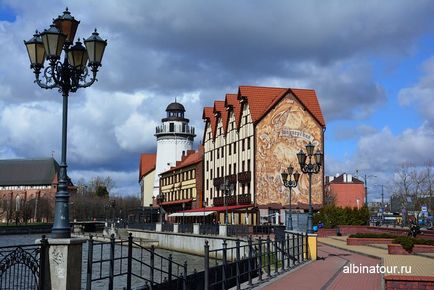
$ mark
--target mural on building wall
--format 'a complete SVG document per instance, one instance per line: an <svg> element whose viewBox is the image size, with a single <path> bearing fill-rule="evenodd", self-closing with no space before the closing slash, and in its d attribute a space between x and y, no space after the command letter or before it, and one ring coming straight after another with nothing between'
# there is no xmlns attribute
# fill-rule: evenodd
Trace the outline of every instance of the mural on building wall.
<svg viewBox="0 0 434 290"><path fill-rule="evenodd" d="M295 169L301 173L298 163L296 155L302 148L305 152L305 145L310 141L318 148L322 148L322 128L304 108L295 100L293 96L287 96L256 126L256 201L258 205L264 205L272 203L276 203L284 205L288 204L289 189L284 187L280 176L281 172L291 164ZM309 180L307 174L302 174L298 186L292 190L292 204L308 204L308 192ZM322 177L323 175L322 170L317 174L312 176L312 204L321 204L323 195Z"/></svg>

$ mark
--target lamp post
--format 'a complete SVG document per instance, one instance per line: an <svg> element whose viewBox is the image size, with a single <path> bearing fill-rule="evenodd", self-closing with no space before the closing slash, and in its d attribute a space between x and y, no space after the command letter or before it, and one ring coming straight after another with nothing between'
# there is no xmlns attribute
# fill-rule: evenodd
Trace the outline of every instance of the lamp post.
<svg viewBox="0 0 434 290"><path fill-rule="evenodd" d="M312 225L313 215L312 202L311 198L312 194L312 174L317 174L320 170L323 158L323 155L319 149L314 153L314 146L310 141L306 146L306 150L307 154L301 150L297 154L297 158L302 172L309 174L309 183L308 212L307 229L307 233L313 233L313 229ZM306 162L307 156L309 159L307 164Z"/></svg>
<svg viewBox="0 0 434 290"><path fill-rule="evenodd" d="M287 168L287 172L285 172L285 171L281 173L282 180L285 187L289 188L289 208L286 214L287 216L286 229L289 230L293 230L292 219L292 208L291 204L292 198L292 188L295 188L298 184L300 173L296 172L294 174L294 169L291 165ZM289 175L289 180L288 178Z"/></svg>
<svg viewBox="0 0 434 290"><path fill-rule="evenodd" d="M227 196L230 195L233 189L233 184L229 184L229 182L226 178L222 184L221 183L220 190L223 191L224 204L225 210L225 223L227 226L228 222L228 210L226 202L227 202Z"/></svg>
<svg viewBox="0 0 434 290"><path fill-rule="evenodd" d="M84 40L85 48L79 40L73 45L74 39L79 23L66 8L63 14L54 20L49 29L45 30L41 33L37 31L29 41L24 41L29 57L31 63L30 67L33 71L35 75L35 81L42 89L52 89L56 88L62 93L63 99L61 160L58 179L58 190L56 194L55 211L55 215L52 233L52 238L70 238L69 211L69 199L66 154L67 140L67 122L68 100L69 93L75 92L80 88L85 88L91 86L96 80L96 76L102 60L107 41L100 38L96 30L92 34L89 38ZM62 50L64 53L64 60L60 61ZM48 66L44 69L45 58L48 62Z"/></svg>

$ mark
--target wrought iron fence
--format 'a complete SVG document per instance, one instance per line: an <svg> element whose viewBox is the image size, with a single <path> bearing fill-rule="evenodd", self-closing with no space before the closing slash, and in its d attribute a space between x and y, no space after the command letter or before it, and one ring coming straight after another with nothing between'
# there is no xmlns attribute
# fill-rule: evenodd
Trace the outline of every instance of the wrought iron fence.
<svg viewBox="0 0 434 290"><path fill-rule="evenodd" d="M250 234L251 234L250 226L246 225L228 225L227 228L227 236L246 236Z"/></svg>
<svg viewBox="0 0 434 290"><path fill-rule="evenodd" d="M193 233L193 224L189 223L182 223L184 224L179 224L178 227L178 232L181 233Z"/></svg>
<svg viewBox="0 0 434 290"><path fill-rule="evenodd" d="M247 243L242 245L239 239L234 246L229 248L225 240L222 248L210 250L207 241L204 247L205 254L204 265L204 285L203 289L207 290L222 289L228 289L236 286L239 290L242 283L247 282L249 287L253 285L253 279L256 278L260 281L270 278L280 272L289 270L299 265L308 259L307 235L302 233L286 233L282 240L271 240L269 236L264 240L260 238L254 242L250 236ZM210 258L214 258L221 257L221 262L214 266L210 265Z"/></svg>
<svg viewBox="0 0 434 290"><path fill-rule="evenodd" d="M116 240L112 234L109 242L102 242L94 241L91 235L88 244L87 274L86 283L86 290L91 290L93 286L98 283L100 287L103 282L106 286L108 290L119 289L131 290L133 285L139 289L149 289L156 290L171 289L176 290L180 289L187 290L187 285L186 281L187 273L187 263L181 264L173 261L171 255L167 258L155 252L155 248L153 246L149 249L143 247L138 243L134 242L131 233L127 240Z"/></svg>
<svg viewBox="0 0 434 290"><path fill-rule="evenodd" d="M163 223L162 226L162 231L165 232L173 232L174 228L174 225L171 223Z"/></svg>
<svg viewBox="0 0 434 290"><path fill-rule="evenodd" d="M45 280L46 267L48 259L48 241L43 235L40 244L0 247L0 289L7 289L22 290L34 289L43 290L47 289L47 284Z"/></svg>
<svg viewBox="0 0 434 290"><path fill-rule="evenodd" d="M217 224L200 224L199 233L203 235L218 235L219 233L219 225Z"/></svg>
<svg viewBox="0 0 434 290"><path fill-rule="evenodd" d="M155 231L156 229L156 223L129 223L128 226L128 228L134 229L138 229L151 231Z"/></svg>

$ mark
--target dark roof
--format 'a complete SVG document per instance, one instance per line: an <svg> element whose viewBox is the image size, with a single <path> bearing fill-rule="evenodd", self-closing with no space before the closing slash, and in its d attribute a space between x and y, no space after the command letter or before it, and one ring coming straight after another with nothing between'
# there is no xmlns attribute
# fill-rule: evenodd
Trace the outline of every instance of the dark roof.
<svg viewBox="0 0 434 290"><path fill-rule="evenodd" d="M169 104L166 109L166 111L177 112L185 112L185 109L183 105L179 103L175 102L174 102L170 104Z"/></svg>
<svg viewBox="0 0 434 290"><path fill-rule="evenodd" d="M327 183L352 183L363 184L364 182L353 176L352 177L352 182L344 181L344 175L347 173L344 173L336 177L331 181L330 180L330 176L327 176L326 184Z"/></svg>
<svg viewBox="0 0 434 290"><path fill-rule="evenodd" d="M46 159L18 159L0 160L0 186L39 185L51 185L57 177L57 173L60 165L52 158L48 158Z"/></svg>

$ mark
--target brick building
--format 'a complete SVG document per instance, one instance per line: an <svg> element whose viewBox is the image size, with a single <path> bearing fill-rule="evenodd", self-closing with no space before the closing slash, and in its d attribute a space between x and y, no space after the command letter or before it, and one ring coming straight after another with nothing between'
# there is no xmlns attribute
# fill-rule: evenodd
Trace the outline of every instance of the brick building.
<svg viewBox="0 0 434 290"><path fill-rule="evenodd" d="M4 223L30 221L51 221L53 214L55 194L57 192L59 164L52 158L44 159L22 159L0 160L0 221ZM68 191L71 193L77 191L68 177L69 183Z"/></svg>
<svg viewBox="0 0 434 290"><path fill-rule="evenodd" d="M329 198L329 202L339 207L343 207L360 208L364 206L365 202L365 189L363 181L356 178L349 174L345 173L334 177L332 176L326 176L325 194L326 198Z"/></svg>

